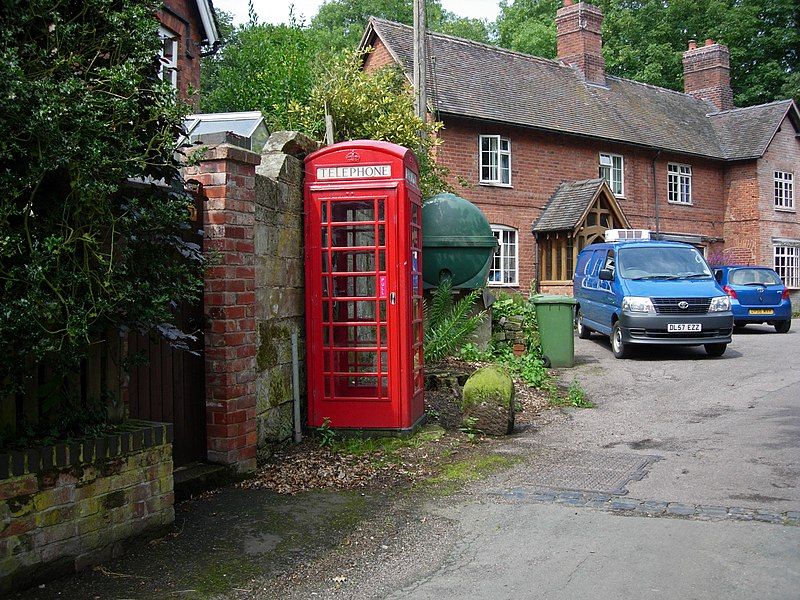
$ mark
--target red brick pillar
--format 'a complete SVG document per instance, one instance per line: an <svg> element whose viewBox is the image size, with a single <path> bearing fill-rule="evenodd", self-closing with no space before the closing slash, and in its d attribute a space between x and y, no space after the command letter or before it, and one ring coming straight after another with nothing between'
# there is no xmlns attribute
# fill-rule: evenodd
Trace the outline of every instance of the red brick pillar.
<svg viewBox="0 0 800 600"><path fill-rule="evenodd" d="M205 274L204 289L204 309L207 319L205 338L207 453L209 461L229 465L239 472L252 471L256 466L257 435L256 430L255 357L256 353L255 310L254 224L255 220L255 168L261 161L260 155L227 142L212 146L206 146L198 166L186 169L186 178L200 181L206 197L203 219L205 236L205 252L210 262ZM226 133L226 141L235 141L235 136Z"/></svg>

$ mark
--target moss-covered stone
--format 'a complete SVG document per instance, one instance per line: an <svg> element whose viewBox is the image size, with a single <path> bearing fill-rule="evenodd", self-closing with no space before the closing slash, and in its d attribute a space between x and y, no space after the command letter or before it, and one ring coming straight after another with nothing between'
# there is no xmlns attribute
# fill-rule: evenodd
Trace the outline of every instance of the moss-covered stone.
<svg viewBox="0 0 800 600"><path fill-rule="evenodd" d="M514 424L514 385L510 375L506 369L495 365L491 365L478 370L468 379L463 388L461 406L462 416L462 427L478 431L488 435L504 435L512 432Z"/></svg>
<svg viewBox="0 0 800 600"><path fill-rule="evenodd" d="M256 356L257 369L262 372L275 366L278 364L278 341L287 337L288 333L284 328L269 322L263 322L258 325L259 345Z"/></svg>

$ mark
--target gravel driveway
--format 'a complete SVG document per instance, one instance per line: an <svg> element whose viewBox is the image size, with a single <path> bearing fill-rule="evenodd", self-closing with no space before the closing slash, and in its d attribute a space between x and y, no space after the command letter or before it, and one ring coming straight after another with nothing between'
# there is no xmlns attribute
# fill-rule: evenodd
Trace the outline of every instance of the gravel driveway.
<svg viewBox="0 0 800 600"><path fill-rule="evenodd" d="M702 348L647 347L638 351L632 359L618 360L612 356L607 339L595 333L590 340L576 339L576 368L562 370L560 377L565 385L577 379L598 408L574 412L540 431L536 441L549 446L578 448L600 452L631 452L664 457L653 464L647 477L628 486L631 497L715 505L752 507L775 511L800 510L800 321L796 319L789 334L776 334L770 326L749 326L735 336L723 358L708 358Z"/></svg>

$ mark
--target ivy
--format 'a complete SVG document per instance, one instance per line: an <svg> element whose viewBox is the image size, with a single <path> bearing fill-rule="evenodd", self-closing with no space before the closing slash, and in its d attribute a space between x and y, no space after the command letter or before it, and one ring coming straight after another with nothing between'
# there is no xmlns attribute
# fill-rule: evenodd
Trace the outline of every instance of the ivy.
<svg viewBox="0 0 800 600"><path fill-rule="evenodd" d="M134 327L144 331L173 320L173 309L182 301L197 298L202 261L199 248L184 241L189 226L187 204L191 201L180 182L175 148L185 110L169 85L156 78L159 42L155 12L161 3L153 0L84 0L80 2L5 0L0 19L0 277L0 396L23 385L26 363L46 361L53 370L68 372L85 356L89 344L112 330Z"/></svg>

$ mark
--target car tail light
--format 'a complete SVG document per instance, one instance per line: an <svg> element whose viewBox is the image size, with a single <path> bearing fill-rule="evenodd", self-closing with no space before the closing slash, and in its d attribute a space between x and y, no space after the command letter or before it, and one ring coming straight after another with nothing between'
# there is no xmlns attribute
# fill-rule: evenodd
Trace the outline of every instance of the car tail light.
<svg viewBox="0 0 800 600"><path fill-rule="evenodd" d="M789 290L788 288L784 288L781 296L782 300L789 300L790 298Z"/></svg>
<svg viewBox="0 0 800 600"><path fill-rule="evenodd" d="M730 298L737 299L737 295L735 290L728 285L723 286L723 290Z"/></svg>

